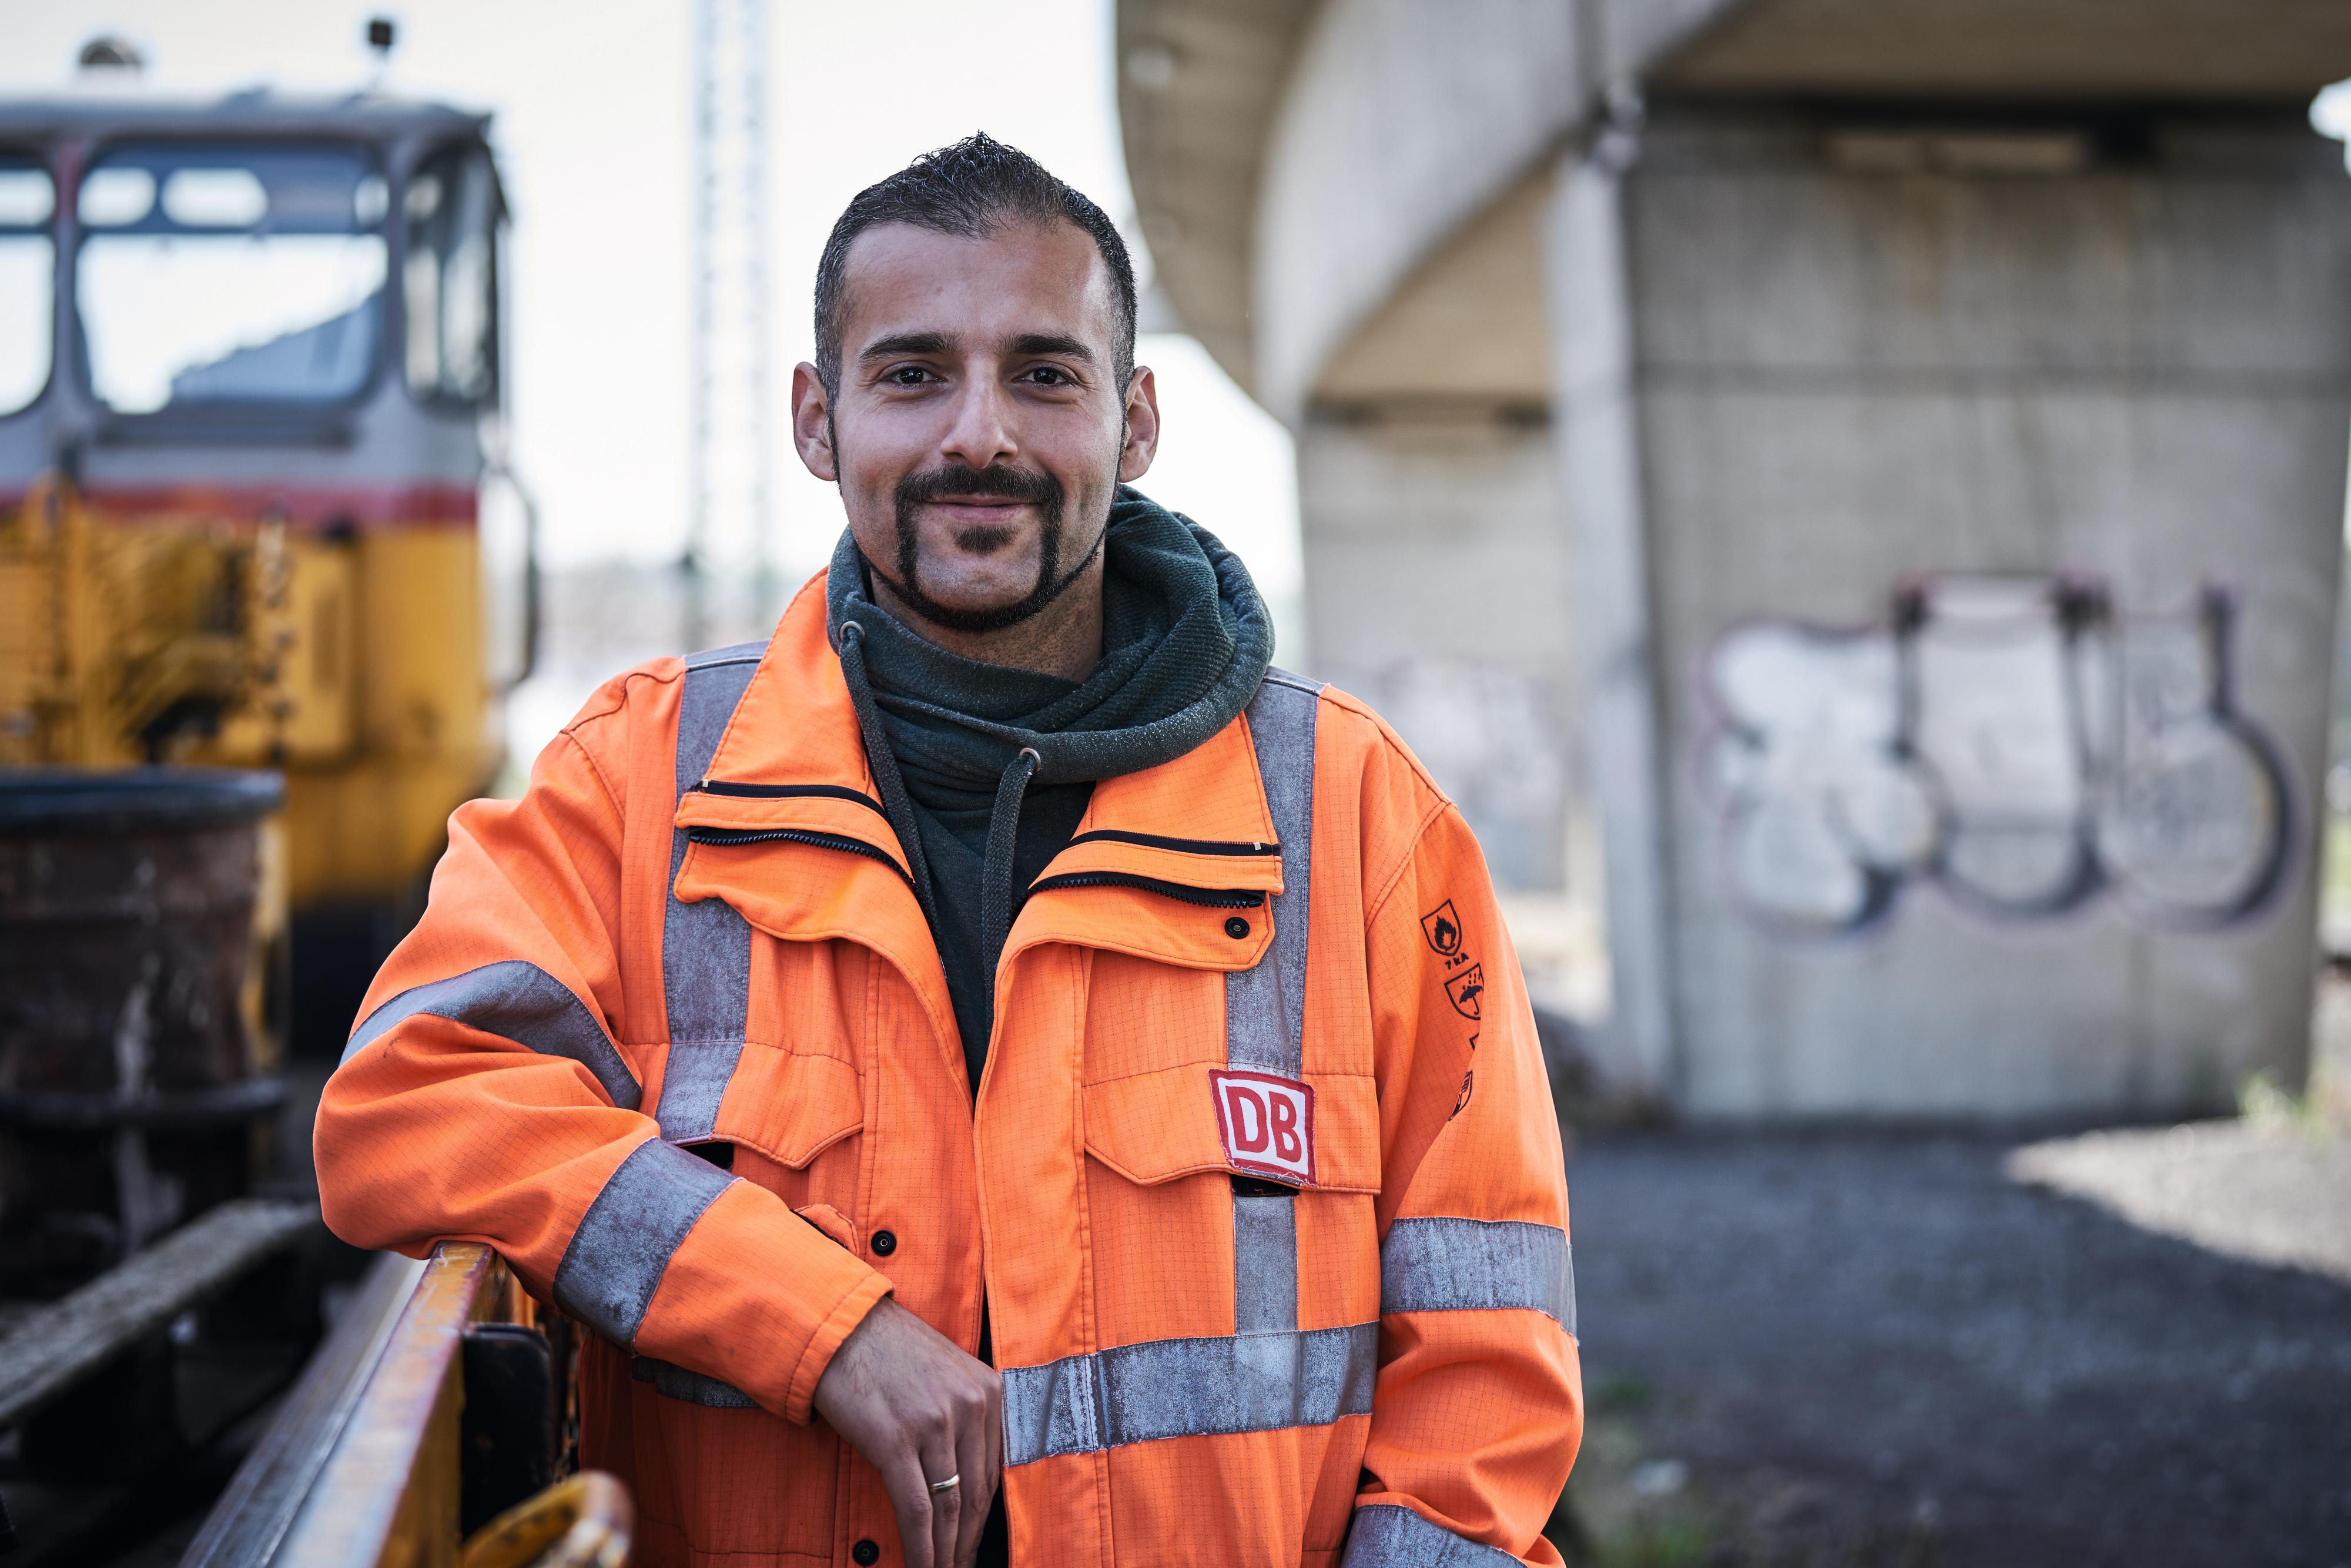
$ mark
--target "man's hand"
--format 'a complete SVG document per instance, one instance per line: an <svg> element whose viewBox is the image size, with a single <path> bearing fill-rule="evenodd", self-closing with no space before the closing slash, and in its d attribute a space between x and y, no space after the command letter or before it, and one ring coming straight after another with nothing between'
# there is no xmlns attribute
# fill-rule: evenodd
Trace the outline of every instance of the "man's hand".
<svg viewBox="0 0 2351 1568"><path fill-rule="evenodd" d="M998 1481L1001 1456L1000 1376L891 1299L883 1298L835 1352L814 1392L813 1406L828 1423L879 1471L893 1503L908 1568L970 1568ZM934 1495L929 1486L959 1474L959 1487Z"/></svg>

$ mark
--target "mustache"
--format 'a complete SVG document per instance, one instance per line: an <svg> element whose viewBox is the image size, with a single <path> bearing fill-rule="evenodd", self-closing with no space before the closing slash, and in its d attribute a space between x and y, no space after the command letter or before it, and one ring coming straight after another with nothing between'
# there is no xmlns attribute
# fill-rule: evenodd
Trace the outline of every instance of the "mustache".
<svg viewBox="0 0 2351 1568"><path fill-rule="evenodd" d="M1063 498L1063 486L1056 477L1045 471L992 465L985 469L956 462L910 475L898 483L894 498L902 519L912 506L943 500L948 497L997 498L1037 505L1050 515L1057 514Z"/></svg>

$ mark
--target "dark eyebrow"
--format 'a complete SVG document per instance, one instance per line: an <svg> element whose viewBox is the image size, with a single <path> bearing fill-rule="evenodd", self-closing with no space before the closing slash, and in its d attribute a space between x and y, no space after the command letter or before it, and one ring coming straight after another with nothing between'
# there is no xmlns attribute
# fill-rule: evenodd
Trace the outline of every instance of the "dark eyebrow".
<svg viewBox="0 0 2351 1568"><path fill-rule="evenodd" d="M1052 355L1071 358L1092 365L1095 358L1084 343L1071 337L1049 334L1023 334L1013 339L1010 346L1013 353L1020 356Z"/></svg>
<svg viewBox="0 0 2351 1568"><path fill-rule="evenodd" d="M859 356L861 362L904 354L918 355L935 355L949 352L949 344L946 336L941 332L929 331L897 335L879 340L864 348Z"/></svg>

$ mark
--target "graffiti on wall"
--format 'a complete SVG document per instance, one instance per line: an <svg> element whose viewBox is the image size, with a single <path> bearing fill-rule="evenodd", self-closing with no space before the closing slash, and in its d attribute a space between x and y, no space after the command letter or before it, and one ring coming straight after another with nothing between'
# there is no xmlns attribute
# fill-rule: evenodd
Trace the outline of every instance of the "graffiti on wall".
<svg viewBox="0 0 2351 1568"><path fill-rule="evenodd" d="M2137 921L2169 928L2213 928L2250 916L2286 878L2291 834L2286 773L2276 744L2235 708L2231 685L2231 601L2214 588L2178 613L2122 616L2101 584L2078 579L1944 578L1904 587L1885 626L1841 632L1771 621L1741 625L1717 642L1703 674L1717 718L1699 751L1705 782L1721 811L1727 873L1740 906L1773 928L1825 933L1856 930L1886 918L1907 885L1928 881L1987 916L2047 917L2109 898Z"/></svg>

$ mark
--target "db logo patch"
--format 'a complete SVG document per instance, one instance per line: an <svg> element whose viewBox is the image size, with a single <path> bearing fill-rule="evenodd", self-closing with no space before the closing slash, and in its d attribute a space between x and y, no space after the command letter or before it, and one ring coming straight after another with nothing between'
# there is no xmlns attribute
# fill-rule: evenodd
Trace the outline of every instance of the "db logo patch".
<svg viewBox="0 0 2351 1568"><path fill-rule="evenodd" d="M1294 1184L1313 1185L1315 1178L1313 1131L1314 1092L1310 1085L1279 1076L1256 1072L1211 1069L1208 1075L1227 1161L1236 1169Z"/></svg>

